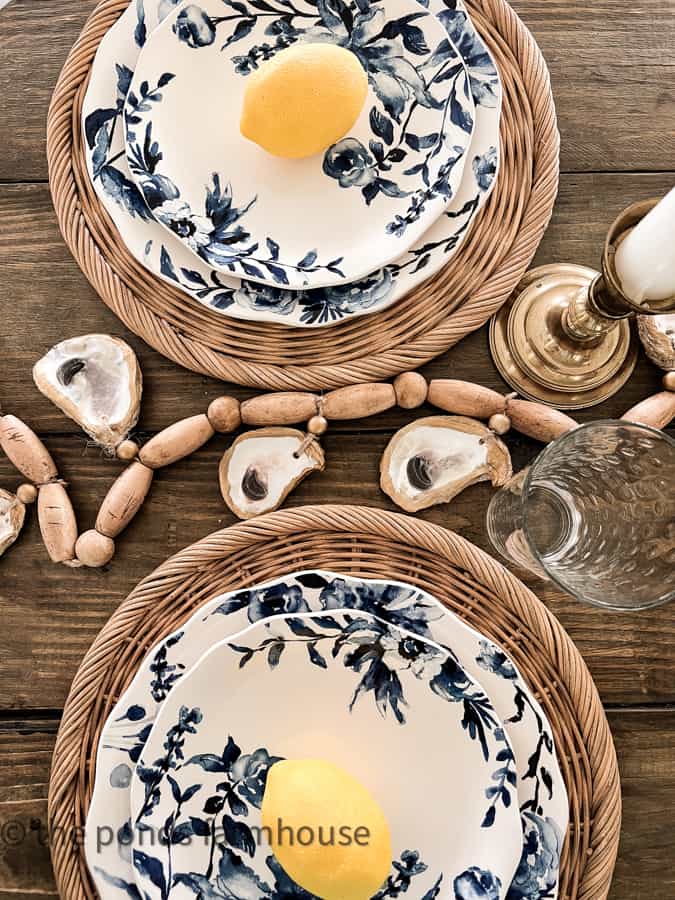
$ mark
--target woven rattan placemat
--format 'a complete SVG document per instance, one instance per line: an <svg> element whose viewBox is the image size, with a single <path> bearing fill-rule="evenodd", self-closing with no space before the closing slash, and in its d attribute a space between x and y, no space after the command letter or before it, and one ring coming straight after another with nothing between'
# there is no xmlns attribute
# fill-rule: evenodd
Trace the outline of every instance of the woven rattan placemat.
<svg viewBox="0 0 675 900"><path fill-rule="evenodd" d="M298 329L270 323L233 320L207 308L145 270L129 253L97 197L87 176L80 123L80 112L93 58L104 34L126 8L129 0L103 0L93 13L66 62L54 92L48 120L48 153L52 196L63 235L80 266L100 296L128 328L166 356L192 370L237 383L269 389L320 389L385 378L425 363L483 324L506 300L527 267L547 226L557 190L559 139L547 68L534 38L504 0L468 0L472 20L494 55L502 77L504 98L501 132L502 164L495 189L458 252L443 270L382 312L351 319L326 329Z"/></svg>
<svg viewBox="0 0 675 900"><path fill-rule="evenodd" d="M367 577L399 579L425 588L473 626L504 646L519 668L551 721L570 803L570 824L562 861L559 900L606 900L615 863L621 819L620 783L615 750L602 705L586 665L564 630L530 590L488 555L459 536L440 527L407 516L361 507L323 506L280 511L222 530L176 554L139 584L106 625L87 654L73 682L57 739L49 791L49 823L53 835L82 834L93 785L98 737L109 712L134 675L144 656L157 641L180 626L198 606L227 590L244 587L305 568L320 568ZM79 841L55 840L51 850L60 896L65 900L95 897Z"/></svg>

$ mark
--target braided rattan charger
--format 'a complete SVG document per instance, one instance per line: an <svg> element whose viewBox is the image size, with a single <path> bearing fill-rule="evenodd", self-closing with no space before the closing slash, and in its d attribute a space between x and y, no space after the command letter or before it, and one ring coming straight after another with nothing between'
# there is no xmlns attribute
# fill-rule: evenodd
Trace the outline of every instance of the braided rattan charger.
<svg viewBox="0 0 675 900"><path fill-rule="evenodd" d="M303 568L321 568L368 577L389 577L416 584L434 594L470 624L505 646L541 703L551 723L570 800L570 824L561 867L560 900L606 900L616 859L621 815L620 783L615 752L606 717L587 667L564 630L529 589L492 558L462 538L438 526L398 514L360 507L320 506L276 512L220 531L180 552L142 581L111 618L86 656L74 680L57 739L49 790L49 820L52 839L52 858L61 898L68 900L96 897L81 850L81 842L66 839L82 832L92 792L98 739L105 720L152 645L185 622L197 607L222 592L260 582Z"/></svg>
<svg viewBox="0 0 675 900"><path fill-rule="evenodd" d="M129 253L94 192L87 174L79 119L92 61L102 37L128 5L128 0L103 0L93 13L65 63L51 103L48 125L48 153L52 196L63 235L83 271L103 300L129 328L166 356L192 370L237 383L270 389L320 389L385 378L422 365L483 324L504 303L527 267L549 221L557 190L559 141L547 67L531 34L504 0L468 0L473 21L494 55L503 81L504 97L501 131L502 163L495 190L449 265L386 310L321 329L299 329L270 323L233 320L205 307L144 269Z"/></svg>

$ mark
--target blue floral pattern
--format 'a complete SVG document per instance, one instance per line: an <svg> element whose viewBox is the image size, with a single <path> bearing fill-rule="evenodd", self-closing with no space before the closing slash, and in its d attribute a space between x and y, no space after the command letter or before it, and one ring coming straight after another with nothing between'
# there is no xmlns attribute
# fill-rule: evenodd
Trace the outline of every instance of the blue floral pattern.
<svg viewBox="0 0 675 900"><path fill-rule="evenodd" d="M431 203L447 204L458 185L474 123L473 102L465 69L449 39L443 39L432 53L427 43L441 24L424 9L396 18L388 17L383 6L371 0L296 0L299 6L286 1L222 0L201 6L188 3L172 17L172 32L191 51L214 46L215 53L242 42L253 45L245 56L233 56L235 72L245 75L273 53L266 41L260 44L261 37L276 36L275 49L299 42L326 42L349 49L361 61L379 105L371 106L369 120L371 135L367 148L353 135L327 150L322 171L345 189L358 184L368 207L378 198L398 202L393 219L373 219L373 227L382 227L384 235L399 238L424 216L429 225L438 211ZM161 136L176 110L173 106L162 116L162 104L175 93L171 81L193 71L186 60L178 66L179 76L146 66L144 76L134 76L125 103L126 153L132 175L155 219L209 265L218 271L294 289L343 280L345 263L356 277L363 273L363 261L350 265L352 253L321 262L318 249L304 250L301 259L290 261L280 242L260 232L261 215L251 221L250 214L258 202L256 195L234 204L231 186L215 171L203 202L191 187L186 198L173 155L165 163L161 137L153 137L154 124ZM354 158L349 172L345 169L346 157ZM438 111L420 118L418 111Z"/></svg>
<svg viewBox="0 0 675 900"><path fill-rule="evenodd" d="M187 295L217 311L236 318L273 320L304 327L319 327L384 308L442 266L459 247L475 215L492 191L499 162L497 138L501 90L494 64L467 17L461 0L451 3L440 0L425 0L420 4L435 13L443 9L444 26L460 37L460 49L468 69L476 110L476 126L471 146L472 154L459 189L445 213L406 254L380 271L347 285L294 291L225 276L200 259L189 259L193 252L177 238L168 240L163 226L155 223L131 175L124 152L123 128L117 127L134 72L137 56L148 35L179 2L174 0L136 0L105 37L95 60L93 78L85 99L83 115L88 170L98 194L133 254L151 271L174 284ZM232 63L245 73L289 43L284 22L277 18L273 32L250 58L245 55ZM193 9L183 21L195 42L209 38ZM113 90L109 89L111 71L114 75ZM373 140L388 147L383 137Z"/></svg>
<svg viewBox="0 0 675 900"><path fill-rule="evenodd" d="M138 885L147 900L168 900L173 889L180 886L197 896L256 900L295 897L314 900L313 896L291 881L255 833L270 767L283 758L262 745L245 751L231 734L214 750L191 752L194 737L204 726L208 717L206 708L178 705L164 717L172 724L157 729L153 746L162 749L149 764L143 756L136 770L139 788L132 830L133 864ZM406 704L406 685L425 681L433 691L451 702L459 702L470 693L468 677L459 677L454 663L450 683L444 665L447 652L417 636L401 632L363 612L333 612L302 618L293 618L306 604L296 585L281 585L263 593L247 592L254 625L250 641L226 644L213 650L209 682L216 672L224 674L223 663L214 654L229 651L239 658L239 670L263 656L269 674L281 667L291 647L297 660L300 643L307 647L307 664L321 668L340 667L356 674L358 682L348 708L371 694L382 717L391 714L400 726L406 722L400 711ZM406 849L392 863L392 871L373 899L396 898L420 881L424 900L437 899L446 873L433 875L417 850ZM509 746L504 734L493 734L486 763L501 746ZM179 848L198 839L204 847L203 853L180 855ZM479 870L473 867L454 877L455 891ZM201 746L211 747L211 738L221 731L217 723ZM296 611L285 618L263 621L290 608ZM198 865L199 871L184 871L186 862ZM482 883L486 884L490 873L481 872ZM456 894L470 899L474 895Z"/></svg>
<svg viewBox="0 0 675 900"><path fill-rule="evenodd" d="M114 799L103 787L113 777L121 789L128 784L128 764L139 760L158 711L153 697L165 684L170 692L193 662L218 638L275 615L287 613L350 611L356 621L361 613L368 613L442 646L449 654L444 673L431 689L451 702L463 704L466 728L480 747L480 725L490 737L495 725L483 720L479 694L473 695L451 663L459 637L466 633L467 641L458 660L473 665L473 674L486 684L509 734L514 738L514 759L502 758L495 767L486 814L492 805L502 804L501 787L515 799L507 772L519 772L518 794L525 841L518 870L507 895L508 900L553 900L557 897L559 861L567 814L567 800L555 758L555 750L549 727L539 706L531 697L511 659L499 647L481 636L472 637L449 617L437 601L415 587L372 581L320 572L302 572L264 586L235 591L211 603L178 633L169 637L150 656L131 701L127 694L107 723L101 742L109 748L101 759L101 779L94 792L92 815L100 811L100 822L115 822ZM384 667L398 677L435 677L437 662L425 652L424 644L408 639L400 650L383 637L374 640L373 658L378 654ZM108 893L101 887L103 900L116 900L128 895L112 886L107 877L134 883L128 864L121 862L126 846L120 841L118 862L106 857L106 876L100 871L98 880L107 884ZM331 658L331 614L326 625L312 627L319 637L315 648L328 663ZM129 815L128 789L116 791L115 796L127 796L126 811L120 808L118 829L123 830ZM304 643L309 661L313 636L298 636ZM362 704L375 692L365 689L356 698ZM405 872L392 875L394 884L405 884ZM271 653L272 664L279 651L266 647L255 654ZM87 857L94 866L102 862L93 850ZM490 896L488 889L475 875L475 882ZM460 884L466 895L472 881ZM396 701L399 710L405 714L405 706ZM283 650L275 663L283 664ZM396 717L387 699L388 712ZM362 674L368 672L364 661Z"/></svg>

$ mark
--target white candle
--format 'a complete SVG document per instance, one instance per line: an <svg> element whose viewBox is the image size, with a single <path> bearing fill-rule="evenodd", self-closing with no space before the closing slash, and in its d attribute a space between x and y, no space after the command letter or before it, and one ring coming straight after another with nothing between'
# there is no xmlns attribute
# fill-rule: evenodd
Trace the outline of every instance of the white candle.
<svg viewBox="0 0 675 900"><path fill-rule="evenodd" d="M666 299L675 295L675 187L637 225L618 246L615 259L616 269L624 291L629 298L639 303Z"/></svg>

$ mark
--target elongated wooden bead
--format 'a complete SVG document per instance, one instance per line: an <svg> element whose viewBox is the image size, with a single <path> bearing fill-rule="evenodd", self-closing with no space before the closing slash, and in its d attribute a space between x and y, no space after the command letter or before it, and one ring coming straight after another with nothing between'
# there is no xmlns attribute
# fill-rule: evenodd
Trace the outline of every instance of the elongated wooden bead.
<svg viewBox="0 0 675 900"><path fill-rule="evenodd" d="M14 465L26 478L37 484L42 484L57 478L58 474L56 466L51 456L42 442L32 430L18 418L12 415L6 415L0 419L0 445L7 456Z"/></svg>
<svg viewBox="0 0 675 900"><path fill-rule="evenodd" d="M96 530L107 537L114 538L126 527L133 518L142 504L150 488L154 474L153 470L138 462L134 462L121 474L111 487L102 504L97 517L95 526Z"/></svg>
<svg viewBox="0 0 675 900"><path fill-rule="evenodd" d="M43 540L52 562L59 563L75 559L75 546L77 539L77 523L72 504L65 488L59 481L41 485L38 496L38 519Z"/></svg>
<svg viewBox="0 0 675 900"><path fill-rule="evenodd" d="M393 385L386 383L371 383L344 387L328 393L323 400L322 413L327 420L359 419L380 413L389 409L396 405L396 395Z"/></svg>
<svg viewBox="0 0 675 900"><path fill-rule="evenodd" d="M651 426L657 429L661 429L667 426L675 417L675 393L668 391L663 391L650 397L633 407L621 417L625 420Z"/></svg>
<svg viewBox="0 0 675 900"><path fill-rule="evenodd" d="M504 396L491 389L460 380L444 379L435 379L430 382L428 393L428 402L447 412L482 419L487 419L496 414L505 412L505 400Z"/></svg>
<svg viewBox="0 0 675 900"><path fill-rule="evenodd" d="M144 465L150 468L155 469L167 466L191 454L214 436L215 432L206 415L201 414L178 421L160 432L141 448L139 458Z"/></svg>
<svg viewBox="0 0 675 900"><path fill-rule="evenodd" d="M510 399L507 405L507 414L510 419L513 428L525 435L541 441L547 443L578 426L578 424L574 419L559 411L539 403L517 399Z"/></svg>
<svg viewBox="0 0 675 900"><path fill-rule="evenodd" d="M247 425L258 426L289 425L307 421L317 412L318 397L310 393L294 392L281 392L277 393L266 394L247 400L241 404L241 412L242 422Z"/></svg>

